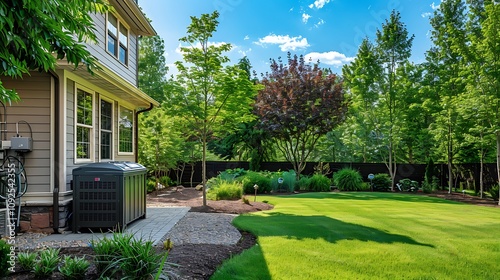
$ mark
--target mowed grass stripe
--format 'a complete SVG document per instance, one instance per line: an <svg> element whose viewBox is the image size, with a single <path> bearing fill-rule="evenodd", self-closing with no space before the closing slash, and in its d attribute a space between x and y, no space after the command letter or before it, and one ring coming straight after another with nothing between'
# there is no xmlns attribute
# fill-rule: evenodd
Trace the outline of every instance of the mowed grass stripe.
<svg viewBox="0 0 500 280"><path fill-rule="evenodd" d="M500 279L500 209L470 205L417 195L386 193L309 193L289 196L259 196L260 201L266 200L275 205L274 210L238 216L233 222L237 227L251 232L258 237L258 245L226 262L211 279Z"/></svg>

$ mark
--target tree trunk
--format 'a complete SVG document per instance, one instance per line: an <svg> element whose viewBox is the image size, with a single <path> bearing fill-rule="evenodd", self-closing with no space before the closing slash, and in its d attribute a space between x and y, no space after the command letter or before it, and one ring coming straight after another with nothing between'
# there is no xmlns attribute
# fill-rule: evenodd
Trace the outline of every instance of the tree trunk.
<svg viewBox="0 0 500 280"><path fill-rule="evenodd" d="M482 200L483 196L483 178L484 164L483 160L484 154L481 150L480 167L480 197Z"/></svg>
<svg viewBox="0 0 500 280"><path fill-rule="evenodd" d="M500 186L500 131L497 130L496 133L497 151L497 178L498 186ZM499 203L498 203L500 206L500 195L499 196ZM500 194L500 191L499 193Z"/></svg>
<svg viewBox="0 0 500 280"><path fill-rule="evenodd" d="M202 152L202 177L203 195L203 205L204 207L207 206L206 193L206 137L204 134L203 138L202 143L203 141L202 147L203 145Z"/></svg>
<svg viewBox="0 0 500 280"><path fill-rule="evenodd" d="M451 195L453 183L453 176L452 167L453 163L452 162L453 158L452 149L452 141L451 128L451 124L449 124L448 139L448 183L449 186L448 191Z"/></svg>

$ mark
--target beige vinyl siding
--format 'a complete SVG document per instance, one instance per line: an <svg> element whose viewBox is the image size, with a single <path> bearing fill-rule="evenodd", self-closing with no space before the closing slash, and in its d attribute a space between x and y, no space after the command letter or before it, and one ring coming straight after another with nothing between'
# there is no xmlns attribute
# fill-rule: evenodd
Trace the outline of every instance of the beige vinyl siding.
<svg viewBox="0 0 500 280"><path fill-rule="evenodd" d="M124 65L115 57L111 54L107 52L106 43L107 34L106 25L106 16L102 14L91 14L94 20L96 30L97 44L93 43L88 43L87 46L88 50L103 64L133 85L137 86L137 35L131 30L129 30L128 57L128 65Z"/></svg>
<svg viewBox="0 0 500 280"><path fill-rule="evenodd" d="M77 167L74 163L75 162L74 153L75 155L74 143L75 145L74 130L74 102L75 98L74 94L75 86L75 82L67 78L66 89L66 144L66 152L65 150L66 158L67 169L66 176L66 190L71 190L70 184L72 179L72 170Z"/></svg>
<svg viewBox="0 0 500 280"><path fill-rule="evenodd" d="M18 93L21 99L20 101L7 104L6 112L7 120L7 133L1 137L9 140L17 134L16 129L16 123L18 123L19 130L19 134L24 137L31 137L28 125L21 121L25 121L29 123L32 129L33 151L25 154L25 161L24 165L28 181L28 192L51 192L51 115L52 77L46 73L31 72L29 76L25 76L21 79L2 78L2 82L6 88L14 88ZM15 155L14 151L9 151L9 155Z"/></svg>

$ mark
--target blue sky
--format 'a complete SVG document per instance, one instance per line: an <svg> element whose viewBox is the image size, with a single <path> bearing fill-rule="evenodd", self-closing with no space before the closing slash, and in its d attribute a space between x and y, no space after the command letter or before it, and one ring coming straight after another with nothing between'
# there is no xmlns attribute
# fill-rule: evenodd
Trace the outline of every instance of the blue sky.
<svg viewBox="0 0 500 280"><path fill-rule="evenodd" d="M165 40L166 57L170 75L175 73L174 61L183 60L179 50L180 43L178 39L186 35L187 26L191 23L190 16L197 16L218 10L220 14L218 28L212 39L212 43L230 43L234 48L226 54L234 64L244 56L248 57L254 70L259 74L269 71L269 59L286 58L287 51L316 61L320 59L320 66L330 68L335 72L341 73L341 67L353 59L363 38L367 37L374 41L376 31L389 16L393 9L398 10L410 34L415 34L411 60L417 63L424 62L425 53L431 46L429 35L430 28L429 17L439 4L440 0L295 0L139 0L139 5L150 19L159 36Z"/></svg>

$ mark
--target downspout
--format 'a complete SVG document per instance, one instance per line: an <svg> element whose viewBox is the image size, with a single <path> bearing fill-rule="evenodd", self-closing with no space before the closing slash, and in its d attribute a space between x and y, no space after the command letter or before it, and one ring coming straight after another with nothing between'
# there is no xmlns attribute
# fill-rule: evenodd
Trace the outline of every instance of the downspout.
<svg viewBox="0 0 500 280"><path fill-rule="evenodd" d="M59 153L60 141L60 131L59 127L60 121L60 106L58 106L60 95L59 78L57 74L51 70L47 72L53 77L54 81L54 120L55 124L54 137L54 169L53 173L54 179L53 202L53 216L52 214L53 222L53 229L56 234L60 233L59 230L59 191L60 187L59 182L60 175L59 164L60 151Z"/></svg>
<svg viewBox="0 0 500 280"><path fill-rule="evenodd" d="M152 110L154 107L153 103L150 103L150 107L142 110L137 111L135 114L134 121L135 125L134 128L134 144L135 158L135 162L138 162L138 133L139 131L138 126L139 128L138 122L138 118L139 114Z"/></svg>

